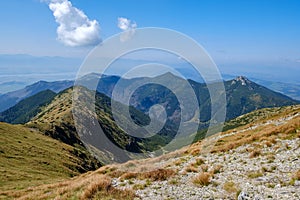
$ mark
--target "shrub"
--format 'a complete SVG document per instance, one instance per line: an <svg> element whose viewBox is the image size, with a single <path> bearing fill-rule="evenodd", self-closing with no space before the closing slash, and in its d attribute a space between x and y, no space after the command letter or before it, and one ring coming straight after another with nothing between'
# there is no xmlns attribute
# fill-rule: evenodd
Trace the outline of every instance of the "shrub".
<svg viewBox="0 0 300 200"><path fill-rule="evenodd" d="M199 166L205 163L205 161L201 158L197 158L195 162L195 165Z"/></svg>
<svg viewBox="0 0 300 200"><path fill-rule="evenodd" d="M208 165L203 164L202 166L201 164L201 168L203 172L207 172L208 170Z"/></svg>
<svg viewBox="0 0 300 200"><path fill-rule="evenodd" d="M168 183L172 185L177 185L178 184L178 180L174 179L171 179Z"/></svg>
<svg viewBox="0 0 300 200"><path fill-rule="evenodd" d="M300 171L299 169L296 173L295 171L294 178L296 180L300 180Z"/></svg>
<svg viewBox="0 0 300 200"><path fill-rule="evenodd" d="M265 145L268 147L271 147L272 145L273 144L269 141L265 141Z"/></svg>
<svg viewBox="0 0 300 200"><path fill-rule="evenodd" d="M200 151L200 149L194 149L189 153L193 156L195 156L199 155Z"/></svg>
<svg viewBox="0 0 300 200"><path fill-rule="evenodd" d="M193 166L189 165L191 166L189 166L184 170L187 172L198 172L198 169Z"/></svg>
<svg viewBox="0 0 300 200"><path fill-rule="evenodd" d="M292 176L290 181L289 182L290 185L294 185L296 180L300 181L300 168L299 170L295 172Z"/></svg>
<svg viewBox="0 0 300 200"><path fill-rule="evenodd" d="M146 188L148 186L145 184L137 184L133 186L133 189L136 190L142 190Z"/></svg>
<svg viewBox="0 0 300 200"><path fill-rule="evenodd" d="M176 159L178 160L174 161L174 165L178 166L182 164L184 161L184 159Z"/></svg>
<svg viewBox="0 0 300 200"><path fill-rule="evenodd" d="M271 154L267 156L268 162L269 163L275 162L273 161L276 159L274 155L272 154Z"/></svg>
<svg viewBox="0 0 300 200"><path fill-rule="evenodd" d="M176 174L174 170L170 169L156 169L158 170L154 170L149 172L145 172L140 174L140 179L151 179L153 181L161 181L166 180L171 177L175 175Z"/></svg>
<svg viewBox="0 0 300 200"><path fill-rule="evenodd" d="M250 156L250 158L259 157L257 156L261 155L261 151L259 150L253 150L250 154L249 158Z"/></svg>
<svg viewBox="0 0 300 200"><path fill-rule="evenodd" d="M223 165L216 165L218 166L214 166L211 172L212 174L216 174L221 172L222 166Z"/></svg>
<svg viewBox="0 0 300 200"><path fill-rule="evenodd" d="M231 193L236 193L238 190L234 182L230 181L229 182L225 182L223 186L223 189L228 192Z"/></svg>
<svg viewBox="0 0 300 200"><path fill-rule="evenodd" d="M110 189L111 185L111 180L107 178L103 178L102 180L94 183L87 187L85 191L84 191L82 196L81 199L89 199L93 197L98 191L103 191L107 192Z"/></svg>
<svg viewBox="0 0 300 200"><path fill-rule="evenodd" d="M250 172L248 175L249 178L256 178L261 177L264 175L262 173L258 171L259 172Z"/></svg>
<svg viewBox="0 0 300 200"><path fill-rule="evenodd" d="M124 173L120 178L122 180L135 178L139 175L137 173L131 172L126 172L128 173Z"/></svg>
<svg viewBox="0 0 300 200"><path fill-rule="evenodd" d="M206 172L202 172L193 179L193 183L197 185L206 186L210 184L211 174Z"/></svg>

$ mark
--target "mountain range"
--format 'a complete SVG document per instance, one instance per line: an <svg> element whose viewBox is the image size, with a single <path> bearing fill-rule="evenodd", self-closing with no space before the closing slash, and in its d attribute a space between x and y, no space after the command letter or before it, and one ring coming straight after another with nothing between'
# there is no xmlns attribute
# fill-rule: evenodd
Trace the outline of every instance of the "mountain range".
<svg viewBox="0 0 300 200"><path fill-rule="evenodd" d="M74 82L72 81L57 81L53 82L39 81L22 89L4 94L3 93L0 97L1 106L0 104L0 112L6 110L22 100L38 93L45 90L50 90L56 93L61 91L72 86Z"/></svg>
<svg viewBox="0 0 300 200"><path fill-rule="evenodd" d="M117 76L105 76L101 78L98 84L96 94L92 90L92 84L99 79L99 74L89 74L81 79L87 88L82 87L80 90L86 102L92 101L95 94L95 100L96 115L89 114L89 110L86 110L83 104L80 108L80 118L88 122L87 126L92 130L97 129L93 125L99 123L109 141L99 141L104 138L98 138L98 142L92 140L88 135L93 133L79 136L74 122L72 98L73 85L72 81L47 82L41 81L16 92L11 93L5 96L8 103L17 103L8 109L0 113L0 121L16 124L23 124L57 140L74 147L89 148L102 164L113 161L121 162L137 158L133 153L144 153L147 157L147 152L155 151L169 143L175 136L178 130L178 125L181 119L187 128L195 124L194 118L196 110L190 110L181 117L181 108L175 93L180 93L186 89L182 84L185 80L170 73L156 77L150 78L144 78L122 79ZM249 112L263 108L277 107L298 104L299 102L279 93L270 90L249 80L245 77L240 76L234 79L224 82L227 104L226 121L233 119ZM127 126L131 125L127 118L123 116L122 111L128 106L111 98L116 85L121 80L122 82L121 90L122 88L125 94L127 89L122 87L145 81L152 82L155 80L167 81L172 80L179 84L174 86L176 91L172 91L158 84L147 84L137 89L133 94L129 102L130 106L130 114L135 123L144 126L150 123L150 108L154 105L160 104L165 108L166 114L166 123L155 136L148 138L141 138L128 135L122 128L118 126L112 113L112 102L117 102L117 112L120 112L120 117ZM198 135L193 134L197 140L202 139L211 118L211 105L209 92L206 84L188 80L197 97L201 114L199 119ZM112 145L108 145L110 140L117 146L129 152L128 154L118 153L112 154L117 149L112 149ZM136 131L134 127L128 128L133 131L143 133L144 129L142 128ZM11 98L12 102L9 101L10 97L15 97L20 94L18 104L16 98ZM190 98L186 97L186 104L189 105ZM82 137L84 137L88 143L83 143Z"/></svg>

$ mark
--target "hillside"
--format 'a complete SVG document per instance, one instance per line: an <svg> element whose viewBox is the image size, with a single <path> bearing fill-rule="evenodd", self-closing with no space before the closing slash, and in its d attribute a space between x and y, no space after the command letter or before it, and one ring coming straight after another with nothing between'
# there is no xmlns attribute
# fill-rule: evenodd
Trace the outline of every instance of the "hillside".
<svg viewBox="0 0 300 200"><path fill-rule="evenodd" d="M36 115L41 111L42 107L46 105L51 102L56 95L56 93L50 90L45 90L34 95L21 101L14 106L12 107L7 110L0 113L0 120L1 122L5 122L13 124L23 124L28 122L29 121Z"/></svg>
<svg viewBox="0 0 300 200"><path fill-rule="evenodd" d="M0 123L0 191L11 190L18 190L42 184L56 182L79 174L90 170L94 170L101 166L100 163L90 156L88 152L82 148L70 146L46 136L34 129L30 129L21 125L12 125L4 123ZM0 198L3 197L0 193Z"/></svg>
<svg viewBox="0 0 300 200"><path fill-rule="evenodd" d="M68 88L57 95L50 104L44 107L41 112L34 117L26 126L40 130L44 134L61 141L72 146L79 145L83 147L84 145L76 130L72 112L72 88ZM151 148L152 143L147 145L145 141L128 135L120 128L116 125L113 119L110 106L111 102L110 98L100 93L96 93L96 105L95 103L96 114L90 114L90 112L85 106L80 106L81 114L81 119L87 122L86 126L92 129L95 124L99 122L100 125L106 136L117 146L130 152L141 152ZM95 151L94 153L102 163L110 162L113 160L117 162L123 162L131 159L132 154L124 154L122 150L118 155L118 157L114 157L112 146L111 144L103 140L93 140L99 136L95 136L92 141L84 146L93 149L97 148L101 151ZM149 122L149 117L143 114L143 113L132 108L131 110L134 118L137 123L145 123ZM93 93L87 89L81 88L81 98L86 98L86 102L91 101ZM124 105L119 104L120 110L123 109ZM89 137L89 133L87 135L81 137ZM158 140L156 141L160 142L162 141Z"/></svg>
<svg viewBox="0 0 300 200"><path fill-rule="evenodd" d="M252 122L216 135L174 152L159 157L132 161L122 164L105 166L99 169L59 183L47 185L47 184L32 188L18 191L8 191L0 193L15 199L52 199L56 198L65 199L286 199L295 200L299 199L300 173L300 106L292 106L284 108L266 109L252 114L253 118ZM208 153L204 153L206 147L210 140L217 141ZM240 117L238 120L249 120L250 115ZM261 116L265 117L261 120Z"/></svg>
<svg viewBox="0 0 300 200"><path fill-rule="evenodd" d="M291 98L277 92L275 92L269 89L255 83L245 77L241 76L233 80L225 82L225 86L228 105L227 106L227 110L230 110L227 113L227 119L232 119L237 117L241 115L261 108L276 107L291 105L299 103Z"/></svg>

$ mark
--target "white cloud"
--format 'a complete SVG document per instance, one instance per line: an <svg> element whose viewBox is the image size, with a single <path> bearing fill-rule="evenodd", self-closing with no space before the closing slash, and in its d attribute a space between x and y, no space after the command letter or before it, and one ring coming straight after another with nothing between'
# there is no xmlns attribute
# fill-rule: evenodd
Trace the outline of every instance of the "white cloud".
<svg viewBox="0 0 300 200"><path fill-rule="evenodd" d="M101 42L100 32L100 28L99 23L95 20L91 20L86 16L84 12L72 6L72 3L68 0L52 0L49 2L49 7L51 11L52 11L56 21L59 25L57 29L57 39L67 46L73 46L71 47L80 46L85 46L96 45Z"/></svg>
<svg viewBox="0 0 300 200"><path fill-rule="evenodd" d="M118 20L118 27L124 32L120 35L120 39L123 43L124 42L130 39L135 33L135 29L137 28L137 24L128 19L123 17L119 17Z"/></svg>

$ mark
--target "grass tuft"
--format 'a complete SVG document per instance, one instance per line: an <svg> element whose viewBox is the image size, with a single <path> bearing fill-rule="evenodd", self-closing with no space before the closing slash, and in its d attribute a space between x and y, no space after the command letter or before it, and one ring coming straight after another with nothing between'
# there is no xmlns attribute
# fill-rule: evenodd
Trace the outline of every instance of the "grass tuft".
<svg viewBox="0 0 300 200"><path fill-rule="evenodd" d="M196 176L193 180L193 183L197 185L204 186L206 186L210 184L211 174L206 172L202 172Z"/></svg>

